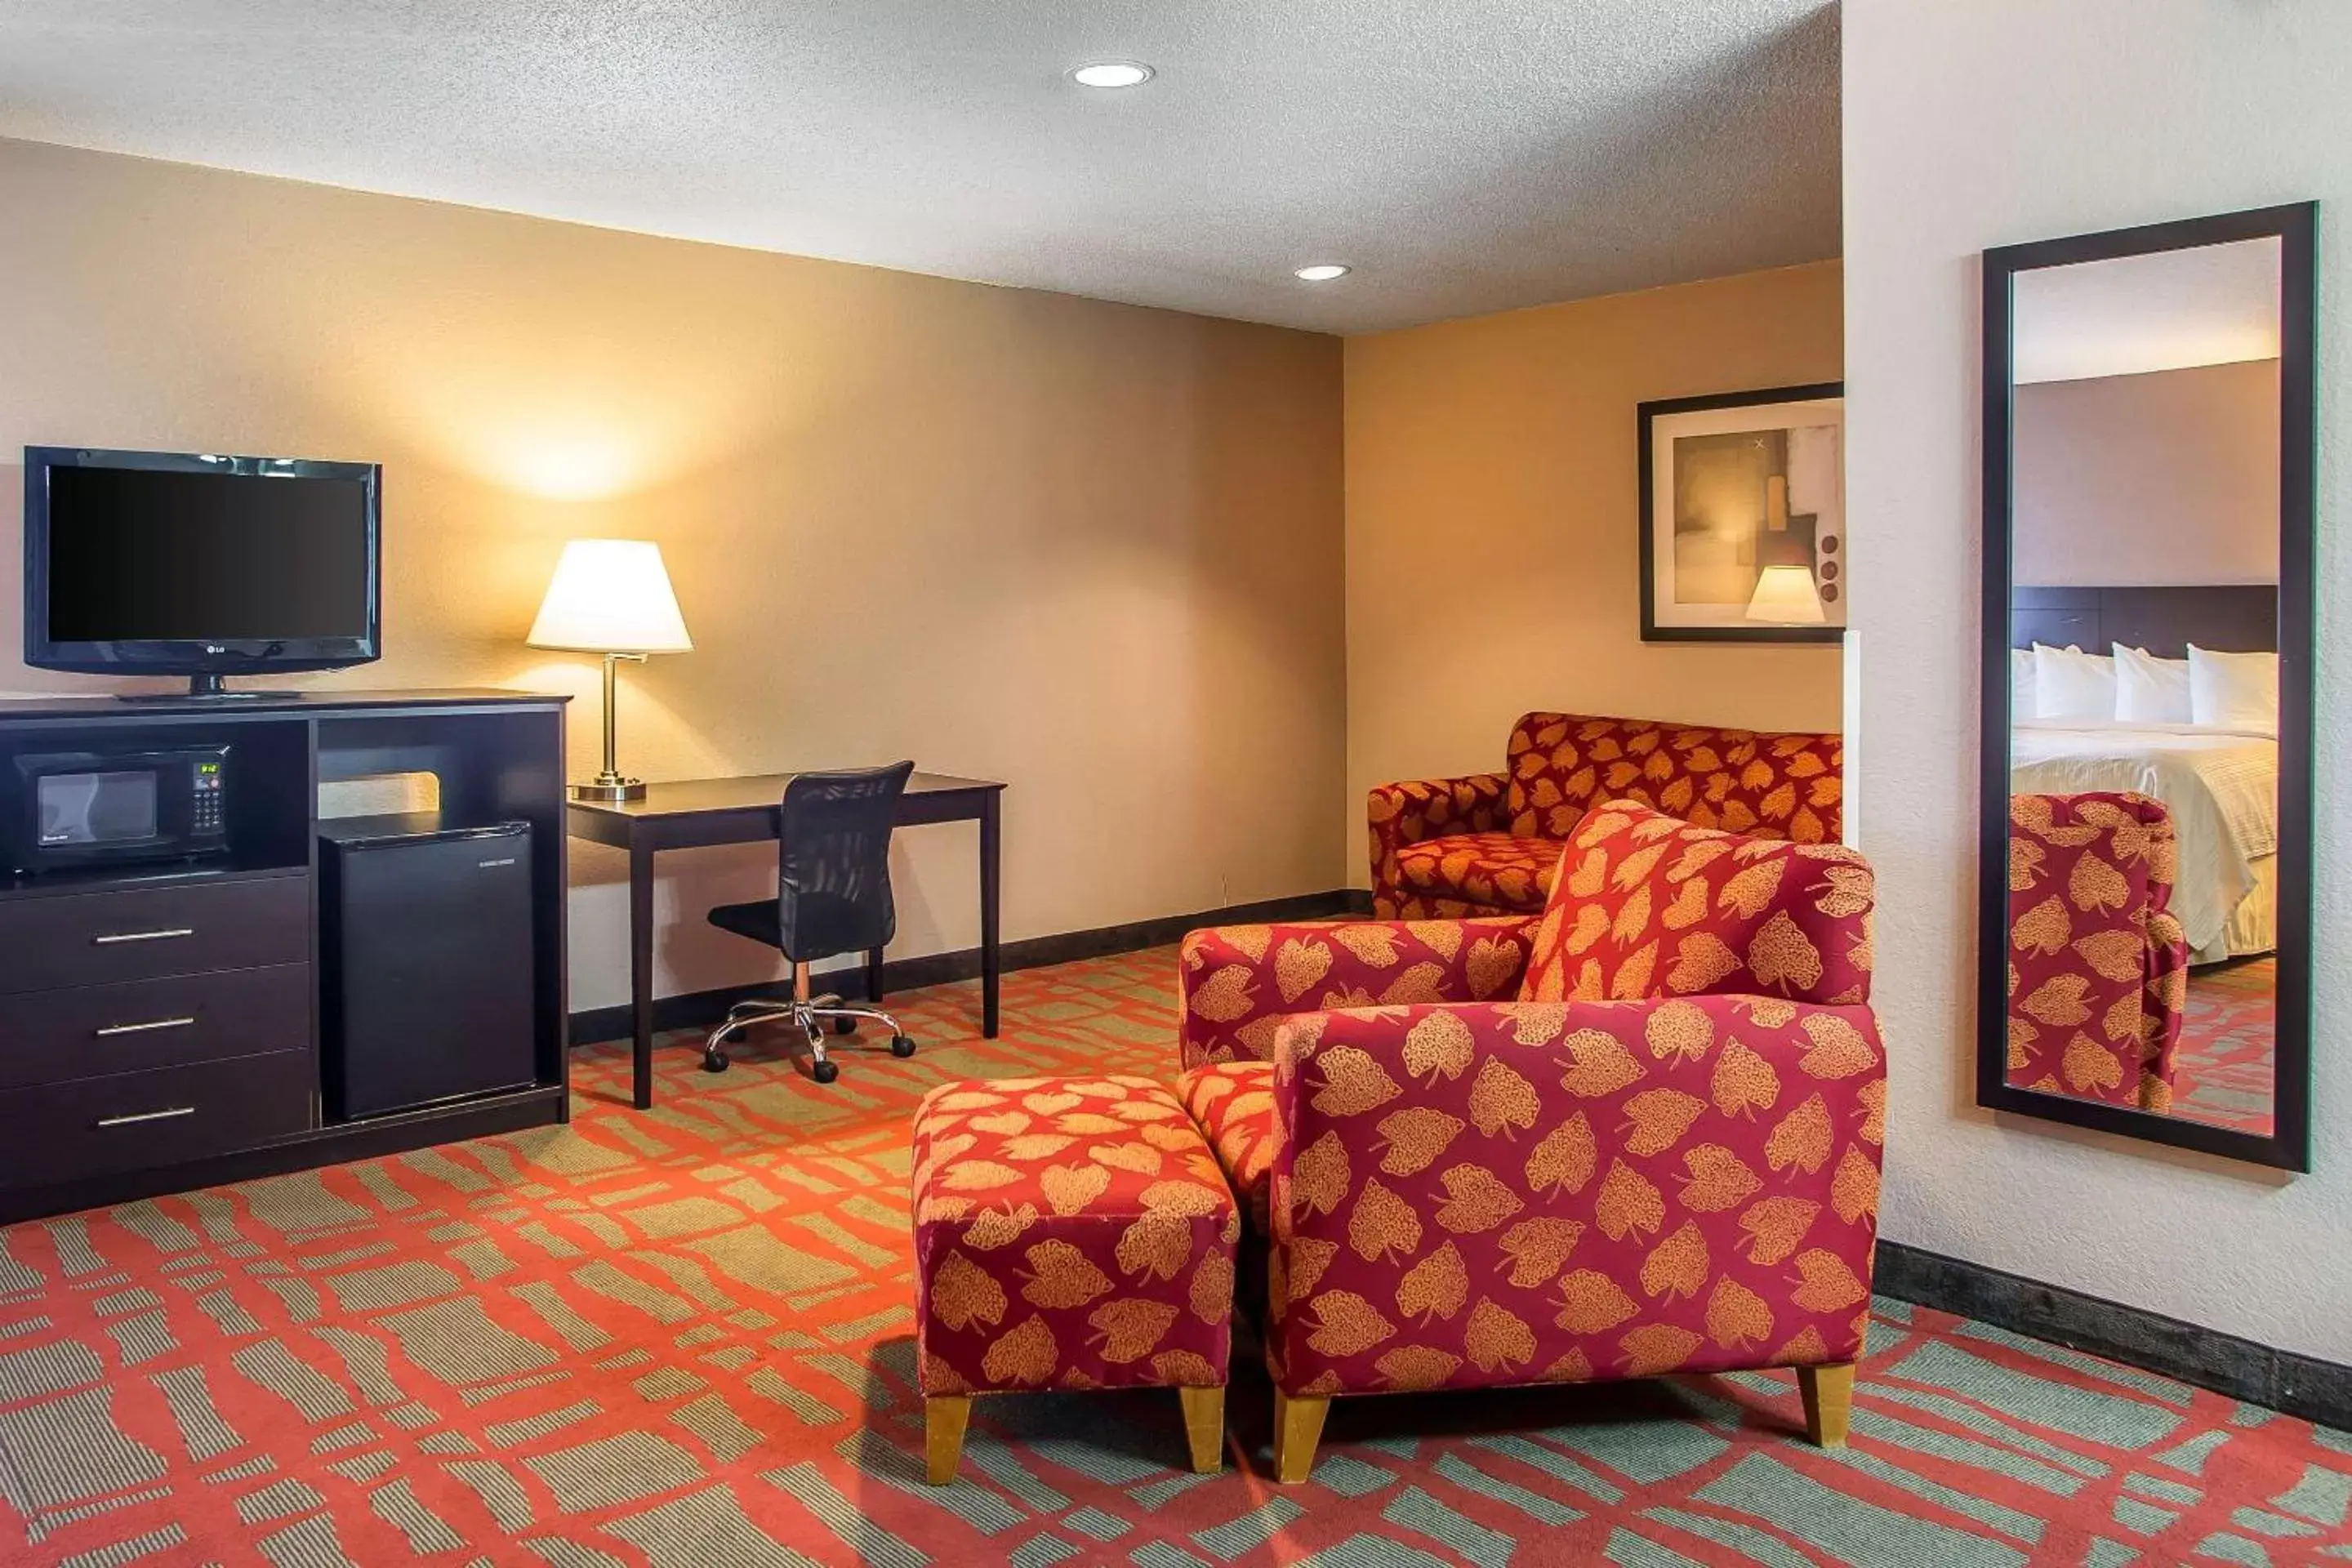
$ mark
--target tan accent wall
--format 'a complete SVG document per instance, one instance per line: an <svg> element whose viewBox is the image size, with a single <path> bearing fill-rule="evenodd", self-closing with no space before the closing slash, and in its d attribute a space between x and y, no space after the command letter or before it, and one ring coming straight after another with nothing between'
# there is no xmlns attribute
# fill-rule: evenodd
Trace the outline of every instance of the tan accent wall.
<svg viewBox="0 0 2352 1568"><path fill-rule="evenodd" d="M2279 389L2277 360L2263 360L2145 374L2025 384L2014 389L2014 576L2019 584L2048 585L2273 584L2279 574Z"/></svg>
<svg viewBox="0 0 2352 1568"><path fill-rule="evenodd" d="M1338 887L1347 869L1331 820L1342 755L1340 343L1328 337L37 145L0 141L0 453L47 443L373 458L385 464L385 659L324 681L355 688L495 683L575 692L572 766L593 773L597 718L592 662L521 645L562 540L608 534L662 542L697 650L625 669L624 765L654 779L892 761L1006 780L1005 934L1016 939ZM661 892L663 992L760 979L776 971L751 945L703 927L702 909L772 889L772 853L715 849L675 857ZM902 953L956 949L977 942L973 828L917 829L897 849ZM572 1005L615 1004L626 991L619 858L574 843ZM19 469L0 470L0 689L90 689L93 682L19 666Z"/></svg>
<svg viewBox="0 0 2352 1568"><path fill-rule="evenodd" d="M1768 728L1838 729L1842 676L1838 647L1643 644L1639 632L1637 406L1643 401L1839 380L1842 362L1840 272L1834 261L1353 338L1347 342L1348 869L1359 887L1370 880L1361 842L1364 793L1378 782L1497 770L1510 723L1524 710L1549 709Z"/></svg>

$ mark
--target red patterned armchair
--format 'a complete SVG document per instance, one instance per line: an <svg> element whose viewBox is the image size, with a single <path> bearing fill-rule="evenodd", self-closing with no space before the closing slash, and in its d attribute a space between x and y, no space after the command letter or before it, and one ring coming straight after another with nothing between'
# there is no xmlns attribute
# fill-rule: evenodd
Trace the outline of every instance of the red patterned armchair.
<svg viewBox="0 0 2352 1568"><path fill-rule="evenodd" d="M2177 871L2177 847L2169 814L2159 802L2135 793L2012 795L2009 847L2010 952L2007 1078L2013 1086L2164 1112L2170 1108L2178 1043L2186 1003L2188 949L2182 927L2168 908Z"/></svg>
<svg viewBox="0 0 2352 1568"><path fill-rule="evenodd" d="M1267 1261L1266 1353L1277 1391L1276 1474L1304 1479L1329 1399L1341 1394L1647 1376L1680 1371L1797 1367L1814 1439L1839 1442L1867 1317L1885 1097L1885 1059L1868 1003L1873 883L1866 862L1843 847L1775 842L1696 827L1633 803L1611 800L1578 822L1541 917L1244 927L1192 932L1181 962L1182 1096L1240 1194Z"/></svg>
<svg viewBox="0 0 2352 1568"><path fill-rule="evenodd" d="M1372 789L1368 806L1375 916L1381 919L1458 918L1538 910L1544 905L1561 845L1591 804L1607 798L1636 801L1692 823L1767 838L1812 843L1841 837L1843 739L1834 733L1767 733L1638 720L1536 712L1522 716L1510 735L1503 772L1458 778L1392 783Z"/></svg>

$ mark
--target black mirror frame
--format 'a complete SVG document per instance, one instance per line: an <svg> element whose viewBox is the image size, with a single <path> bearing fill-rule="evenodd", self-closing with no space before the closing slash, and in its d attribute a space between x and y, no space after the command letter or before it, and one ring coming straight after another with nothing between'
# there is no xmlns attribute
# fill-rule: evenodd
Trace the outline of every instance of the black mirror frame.
<svg viewBox="0 0 2352 1568"><path fill-rule="evenodd" d="M1982 257L1982 660L1977 1101L1979 1105L2294 1172L2310 1169L2313 813L2315 267L2316 203L2302 203L1989 249ZM2282 241L2280 390L2280 719L2278 947L2273 1132L2269 1137L2142 1110L2021 1089L2007 1083L2008 859L2011 710L2009 626L2011 558L2013 279L2021 271L2268 237Z"/></svg>

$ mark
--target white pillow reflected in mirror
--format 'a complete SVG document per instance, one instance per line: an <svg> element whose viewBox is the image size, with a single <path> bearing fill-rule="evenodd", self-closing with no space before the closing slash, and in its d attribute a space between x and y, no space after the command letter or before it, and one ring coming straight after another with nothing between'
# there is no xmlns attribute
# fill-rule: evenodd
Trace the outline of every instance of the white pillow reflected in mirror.
<svg viewBox="0 0 2352 1568"><path fill-rule="evenodd" d="M2192 721L2196 726L2261 733L2275 737L2278 726L2279 676L2278 655L2273 652L2232 653L2204 649L2191 643L2189 652Z"/></svg>
<svg viewBox="0 0 2352 1568"><path fill-rule="evenodd" d="M2116 675L2116 700L2114 717L2120 721L2156 724L2192 724L2191 673L2189 660L2158 658L2142 649L2117 644L2112 646Z"/></svg>

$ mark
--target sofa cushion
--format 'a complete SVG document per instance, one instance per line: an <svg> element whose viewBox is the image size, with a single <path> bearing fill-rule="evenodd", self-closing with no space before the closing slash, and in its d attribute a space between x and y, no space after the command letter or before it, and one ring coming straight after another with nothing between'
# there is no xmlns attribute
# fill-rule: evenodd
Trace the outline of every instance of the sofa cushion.
<svg viewBox="0 0 2352 1568"><path fill-rule="evenodd" d="M915 1114L911 1172L919 1383L927 1396L1035 1387L1215 1386L1226 1381L1239 1212L1205 1141L1167 1087L1140 1077L1022 1079L942 1084L926 1096Z"/></svg>
<svg viewBox="0 0 2352 1568"><path fill-rule="evenodd" d="M1207 1140L1257 1235L1267 1236L1268 1199L1276 1130L1272 1062L1257 1060L1238 1060L1214 1063L1185 1071L1179 1079L1178 1096Z"/></svg>
<svg viewBox="0 0 2352 1568"><path fill-rule="evenodd" d="M1874 883L1866 859L1844 846L1780 842L1698 827L1637 803L1612 799L1584 816L1563 855L1519 993L1521 1001L1630 1000L1697 994L1759 994L1832 1005L1868 1002Z"/></svg>
<svg viewBox="0 0 2352 1568"><path fill-rule="evenodd" d="M1567 838L1584 812L1599 800L1629 799L1697 825L1762 837L1806 842L1835 841L1842 832L1842 737L1832 733L1778 733L1677 725L1653 721L1532 712L1521 718L1507 745L1506 806L1512 832L1523 837Z"/></svg>
<svg viewBox="0 0 2352 1568"><path fill-rule="evenodd" d="M1399 884L1412 890L1515 911L1534 912L1542 909L1562 847L1559 840L1521 837L1508 833L1468 833L1437 837L1402 847L1396 854Z"/></svg>

